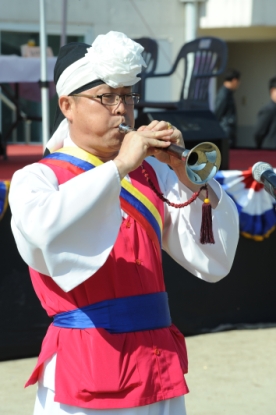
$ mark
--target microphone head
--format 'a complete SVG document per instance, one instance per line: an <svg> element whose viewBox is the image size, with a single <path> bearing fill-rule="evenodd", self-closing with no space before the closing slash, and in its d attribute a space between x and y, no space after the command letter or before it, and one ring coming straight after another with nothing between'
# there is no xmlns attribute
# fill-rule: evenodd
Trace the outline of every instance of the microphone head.
<svg viewBox="0 0 276 415"><path fill-rule="evenodd" d="M254 164L252 168L252 175L255 180L260 183L262 183L261 177L264 172L268 170L273 170L272 166L268 163L264 162L258 162Z"/></svg>

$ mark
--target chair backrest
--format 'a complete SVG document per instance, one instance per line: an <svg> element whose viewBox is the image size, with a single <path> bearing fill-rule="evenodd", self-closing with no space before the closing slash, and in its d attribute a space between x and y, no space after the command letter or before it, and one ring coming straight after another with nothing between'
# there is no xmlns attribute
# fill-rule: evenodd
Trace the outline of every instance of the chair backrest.
<svg viewBox="0 0 276 415"><path fill-rule="evenodd" d="M146 81L147 77L152 77L156 69L158 56L158 45L156 41L152 38L142 37L143 38L133 39L137 43L141 44L144 48L142 55L148 67L142 67L142 72L140 75L141 81L134 85L133 90L141 95L141 97L144 101L145 97L146 85Z"/></svg>
<svg viewBox="0 0 276 415"><path fill-rule="evenodd" d="M195 106L209 106L209 87L210 79L221 75L225 70L227 62L227 44L221 39L213 37L201 37L183 45L170 72L171 74L175 72L181 60L184 60L184 76L181 89L179 107L183 107L187 108Z"/></svg>

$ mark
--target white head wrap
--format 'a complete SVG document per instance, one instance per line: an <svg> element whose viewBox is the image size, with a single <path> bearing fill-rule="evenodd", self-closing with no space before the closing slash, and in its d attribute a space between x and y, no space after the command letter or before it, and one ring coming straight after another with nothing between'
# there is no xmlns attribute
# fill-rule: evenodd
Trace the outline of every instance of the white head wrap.
<svg viewBox="0 0 276 415"><path fill-rule="evenodd" d="M141 73L142 67L146 65L141 54L144 49L141 45L135 42L122 33L111 31L105 35L99 35L92 44L92 47L88 48L85 56L72 64L64 70L59 79L56 86L58 96L69 94L80 87L94 80L100 79L113 88L125 86L131 86L137 83L141 79L136 75Z"/></svg>
<svg viewBox="0 0 276 415"><path fill-rule="evenodd" d="M131 86L137 83L141 79L137 76L142 70L142 66L146 67L146 63L141 55L144 49L141 45L135 42L122 33L113 31L109 31L106 35L99 35L92 44L92 47L87 48L87 52L84 57L79 59L67 67L61 74L56 85L56 88L58 96L64 95L68 95L83 86L95 80L101 80L112 88L116 88L126 86ZM69 134L68 122L67 119L63 119L47 144L47 148L52 152L62 147L63 141Z"/></svg>

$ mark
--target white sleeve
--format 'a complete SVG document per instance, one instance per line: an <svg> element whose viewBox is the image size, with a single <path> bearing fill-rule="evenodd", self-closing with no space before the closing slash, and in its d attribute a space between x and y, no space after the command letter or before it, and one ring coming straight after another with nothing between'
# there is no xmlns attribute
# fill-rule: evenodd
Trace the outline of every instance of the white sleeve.
<svg viewBox="0 0 276 415"><path fill-rule="evenodd" d="M239 218L236 206L232 200L224 191L216 181L213 179L207 183L211 186L219 198L218 206L212 210L212 221L215 244L201 244L199 240L202 214L202 201L197 199L189 205L180 209L173 208L165 204L165 220L162 243L162 248L178 263L190 272L203 280L210 282L215 282L226 276L230 271L234 258L239 237ZM175 173L166 166L151 156L147 160L152 166L156 172L161 191L167 199L175 203L182 203L188 200L192 196L192 192L180 182L179 182Z"/></svg>
<svg viewBox="0 0 276 415"><path fill-rule="evenodd" d="M95 273L105 262L116 240L122 220L119 197L121 187L119 174L115 164L111 161L78 176L61 185L58 184L56 176L50 168L42 164L36 163L16 172L12 178L9 196L9 201L12 213L11 226L19 252L26 263L31 267L39 272L51 276L58 285L66 292L75 287Z"/></svg>

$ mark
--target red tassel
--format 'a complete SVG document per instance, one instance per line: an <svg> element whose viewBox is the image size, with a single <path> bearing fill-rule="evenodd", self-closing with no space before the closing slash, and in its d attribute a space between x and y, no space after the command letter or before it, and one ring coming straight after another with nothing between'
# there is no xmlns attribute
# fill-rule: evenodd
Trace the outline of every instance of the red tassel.
<svg viewBox="0 0 276 415"><path fill-rule="evenodd" d="M207 196L202 206L202 221L200 235L200 240L201 244L206 244L208 243L213 244L215 243L213 234L212 225L212 208L210 202L208 198L208 193Z"/></svg>
<svg viewBox="0 0 276 415"><path fill-rule="evenodd" d="M143 165L141 165L142 171L145 177L151 188L160 199L161 200L166 203L170 206L177 208L182 208L189 205L195 200L196 200L202 190L206 190L206 197L202 206L202 221L200 235L200 241L203 245L209 243L213 244L215 243L213 235L212 226L212 214L211 210L212 210L210 202L208 198L208 188L206 184L201 187L197 192L193 193L192 197L187 201L183 203L178 204L172 203L164 197L164 195L157 190L154 185L145 169Z"/></svg>

